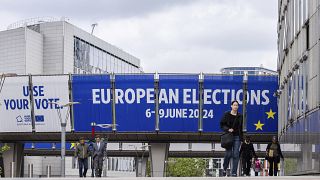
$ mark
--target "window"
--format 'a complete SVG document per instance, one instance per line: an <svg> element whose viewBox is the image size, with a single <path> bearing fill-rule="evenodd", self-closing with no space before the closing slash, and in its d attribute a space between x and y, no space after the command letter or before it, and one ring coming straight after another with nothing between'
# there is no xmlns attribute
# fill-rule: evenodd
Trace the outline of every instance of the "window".
<svg viewBox="0 0 320 180"><path fill-rule="evenodd" d="M105 74L107 71L107 54L104 52L102 52L102 69Z"/></svg>
<svg viewBox="0 0 320 180"><path fill-rule="evenodd" d="M118 58L111 54L86 42L76 37L74 37L74 67L78 68L79 72L84 73L92 74L93 73L108 73L106 72L112 73L110 72L121 73L130 72L130 68L129 68L131 65L127 63L123 60L119 58ZM75 74L76 73L76 69L74 69Z"/></svg>
<svg viewBox="0 0 320 180"><path fill-rule="evenodd" d="M309 50L309 40L310 42L309 37L309 35L310 31L309 33L310 28L309 30L309 24L306 24L306 50Z"/></svg>

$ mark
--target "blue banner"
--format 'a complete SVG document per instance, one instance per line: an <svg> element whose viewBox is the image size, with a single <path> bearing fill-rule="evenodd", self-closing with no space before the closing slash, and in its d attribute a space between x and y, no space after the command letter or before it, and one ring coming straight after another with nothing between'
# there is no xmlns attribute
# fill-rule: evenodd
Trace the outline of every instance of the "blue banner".
<svg viewBox="0 0 320 180"><path fill-rule="evenodd" d="M160 132L198 132L199 116L199 75L159 75L159 126ZM115 107L115 118L118 132L155 132L155 87L153 74L143 74L139 75L115 75L115 91L114 95ZM112 124L112 93L110 75L75 75L73 78L73 100L82 103L74 106L75 132L91 131L91 121L100 124ZM231 100L238 100L240 103L239 113L242 113L243 84L242 81L242 76L205 75L203 86L203 109L202 113L203 119L203 132L221 132L220 127L220 121L224 112L231 110ZM271 132L273 133L277 132L277 99L273 95L277 89L277 76L249 76L248 81L247 129L249 133ZM110 131L111 129L98 129L99 130Z"/></svg>
<svg viewBox="0 0 320 180"><path fill-rule="evenodd" d="M155 109L154 92L154 75L115 75L115 89L116 117L117 131L122 132L141 132L154 131L155 127L155 115L154 107Z"/></svg>
<svg viewBox="0 0 320 180"><path fill-rule="evenodd" d="M232 100L236 99L236 92L240 89L242 89L242 76L212 76L206 75L204 78L203 106L204 109L211 112L209 118L207 117L205 112L203 112L203 132L221 132L220 127L220 121L225 111L231 111L231 104L230 106ZM240 105L239 112L243 111L242 110ZM213 113L213 118L212 116Z"/></svg>
<svg viewBox="0 0 320 180"><path fill-rule="evenodd" d="M278 84L278 76L249 76L248 81L248 92L247 97L248 95L247 118L247 128L248 132L255 133L268 132L273 133L278 132L278 114L277 97L274 95L277 90Z"/></svg>
<svg viewBox="0 0 320 180"><path fill-rule="evenodd" d="M248 76L247 109L247 131L251 133L270 132L277 132L278 119L277 118L277 99L273 95L277 89L277 76ZM231 111L231 102L236 99L240 104L238 111L242 114L243 86L243 76L210 76L206 75L204 81L204 109L213 109L214 113L214 118L203 118L203 126L204 132L221 132L220 127L220 122L223 115L226 111Z"/></svg>
<svg viewBox="0 0 320 180"><path fill-rule="evenodd" d="M91 123L94 122L97 124L112 124L112 114L111 91L110 93L111 86L110 75L91 75L87 76L79 75L74 75L72 80L73 84L72 83L73 97L73 101L81 103L74 106L74 127L77 132L91 131ZM102 128L98 126L96 128L97 131L111 131L111 128Z"/></svg>
<svg viewBox="0 0 320 180"><path fill-rule="evenodd" d="M159 110L160 132L198 132L198 114L199 116L198 107L199 102L198 93L199 88L198 85L198 75L160 75L159 82Z"/></svg>

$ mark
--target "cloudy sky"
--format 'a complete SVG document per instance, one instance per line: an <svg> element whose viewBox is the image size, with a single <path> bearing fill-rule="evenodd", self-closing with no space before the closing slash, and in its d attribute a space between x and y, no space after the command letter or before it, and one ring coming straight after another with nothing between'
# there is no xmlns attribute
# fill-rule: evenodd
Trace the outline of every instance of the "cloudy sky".
<svg viewBox="0 0 320 180"><path fill-rule="evenodd" d="M218 73L221 68L232 66L261 66L276 70L277 54L277 35L276 31L277 23L277 0L50 0L0 0L0 31L5 30L9 24L25 19L37 17L54 17L58 19L64 16L68 18L70 23L90 32L92 23L98 23L94 35L122 49L139 58L145 72L197 72Z"/></svg>

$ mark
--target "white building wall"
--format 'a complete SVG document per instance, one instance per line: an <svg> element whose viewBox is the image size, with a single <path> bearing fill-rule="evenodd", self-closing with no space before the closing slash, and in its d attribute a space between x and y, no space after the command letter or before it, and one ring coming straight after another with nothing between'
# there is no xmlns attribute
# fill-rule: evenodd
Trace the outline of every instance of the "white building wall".
<svg viewBox="0 0 320 180"><path fill-rule="evenodd" d="M0 73L11 73L24 74L26 73L26 69L25 65L26 63L25 58L26 60L25 37L25 28L19 28L17 29L5 31L0 32Z"/></svg>
<svg viewBox="0 0 320 180"><path fill-rule="evenodd" d="M43 36L39 33L29 29L26 29L26 74L30 74L28 73L35 74L42 74L43 72Z"/></svg>
<svg viewBox="0 0 320 180"><path fill-rule="evenodd" d="M33 165L33 173L34 177L40 177L42 175L43 167L43 157L39 156L25 156L24 159L24 177L28 177L28 165L31 164Z"/></svg>
<svg viewBox="0 0 320 180"><path fill-rule="evenodd" d="M68 24L70 23L63 22L64 24L64 61L64 73L73 73L74 71L74 34L73 27L75 26Z"/></svg>
<svg viewBox="0 0 320 180"><path fill-rule="evenodd" d="M63 26L62 22L58 21L60 22L56 22L44 23L40 24L40 33L43 34L43 65L43 72L46 74L59 74L64 73L63 70Z"/></svg>

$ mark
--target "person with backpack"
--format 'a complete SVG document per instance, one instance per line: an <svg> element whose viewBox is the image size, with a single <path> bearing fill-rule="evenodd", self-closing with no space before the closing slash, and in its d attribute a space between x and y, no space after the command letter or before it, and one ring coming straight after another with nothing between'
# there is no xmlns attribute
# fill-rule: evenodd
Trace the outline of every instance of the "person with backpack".
<svg viewBox="0 0 320 180"><path fill-rule="evenodd" d="M272 141L272 142L267 145L266 152L266 160L268 160L269 164L269 176L277 176L278 168L278 163L280 163L280 157L283 161L284 159L283 154L282 154L280 145L276 136L273 136Z"/></svg>
<svg viewBox="0 0 320 180"><path fill-rule="evenodd" d="M231 111L229 111L225 112L220 122L220 126L222 130L226 133L227 133L231 134L232 140L231 146L225 147L226 151L224 159L223 168L223 173L222 171L223 176L226 176L226 171L229 165L230 160L231 158L233 159L232 163L232 167L231 176L236 177L237 175L237 171L239 159L239 155L240 141L241 140L243 135L242 128L242 116L238 111L239 105L238 101L235 100L231 102Z"/></svg>
<svg viewBox="0 0 320 180"><path fill-rule="evenodd" d="M246 135L240 149L240 154L243 170L243 175L246 176L250 176L250 172L251 168L252 160L253 157L256 157L255 151L252 142L251 144L251 140L250 136Z"/></svg>

